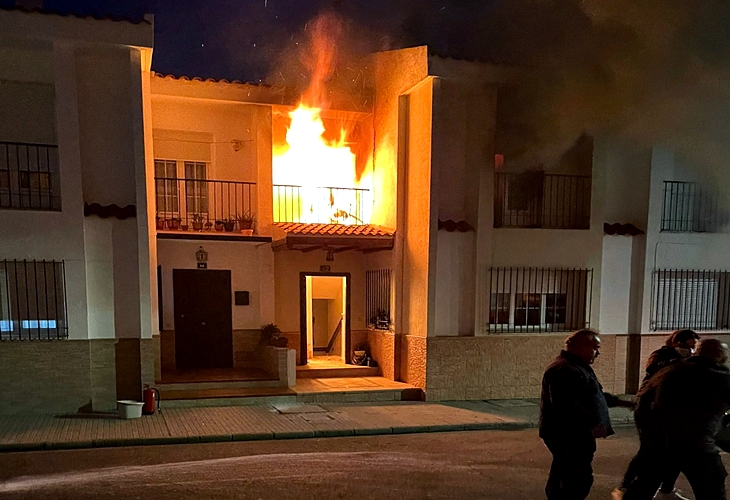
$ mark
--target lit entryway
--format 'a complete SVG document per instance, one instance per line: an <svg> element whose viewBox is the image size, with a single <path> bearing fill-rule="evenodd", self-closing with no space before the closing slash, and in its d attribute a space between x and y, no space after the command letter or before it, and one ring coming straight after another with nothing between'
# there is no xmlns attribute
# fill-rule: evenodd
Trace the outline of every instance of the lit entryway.
<svg viewBox="0 0 730 500"><path fill-rule="evenodd" d="M314 367L342 366L350 362L349 289L349 274L314 274L302 273L301 302L301 327L302 337L300 345L300 357L299 364Z"/></svg>

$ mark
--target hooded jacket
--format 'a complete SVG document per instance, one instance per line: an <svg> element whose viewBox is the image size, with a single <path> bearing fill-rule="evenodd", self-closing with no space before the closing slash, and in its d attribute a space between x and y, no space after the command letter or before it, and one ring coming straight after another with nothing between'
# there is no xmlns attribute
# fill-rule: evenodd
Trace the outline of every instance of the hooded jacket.
<svg viewBox="0 0 730 500"><path fill-rule="evenodd" d="M617 402L616 397L604 392L592 368L578 356L563 350L547 369L543 377L540 410L539 432L542 439L558 439L591 438L591 431L601 423L605 426L610 436L613 432L607 406L615 406Z"/></svg>

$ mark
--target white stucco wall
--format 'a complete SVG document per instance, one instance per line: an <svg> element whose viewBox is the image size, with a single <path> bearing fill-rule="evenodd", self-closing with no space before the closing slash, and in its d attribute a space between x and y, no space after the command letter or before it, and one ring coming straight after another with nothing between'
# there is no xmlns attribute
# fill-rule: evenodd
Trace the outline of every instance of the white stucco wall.
<svg viewBox="0 0 730 500"><path fill-rule="evenodd" d="M257 182L257 124L255 117L257 106L248 104L195 99L185 99L156 94L152 94L152 118L155 158L166 159L209 162L207 179ZM239 150L235 151L232 141L238 141Z"/></svg>
<svg viewBox="0 0 730 500"><path fill-rule="evenodd" d="M163 240L158 240L158 264L162 266L163 328L167 330L174 330L174 303L172 269L193 269L197 268L196 253L201 245L208 253L208 269L231 270L232 299L234 291L249 291L249 306L232 306L233 329L259 329L262 325L273 321L273 306L270 302L273 295L273 255L268 244L242 242Z"/></svg>
<svg viewBox="0 0 730 500"><path fill-rule="evenodd" d="M599 321L598 328L601 333L629 333L629 310L632 273L631 260L633 239L629 236L607 236L603 238L602 264L601 301L599 307Z"/></svg>
<svg viewBox="0 0 730 500"><path fill-rule="evenodd" d="M348 251L335 254L335 259L332 263L325 260L326 255L325 251L315 251L307 253L296 251L280 251L274 253L275 270L276 316L276 323L283 332L300 332L300 272L320 272L320 265L328 265L332 273L347 272L351 273L351 330L362 330L366 329L365 314L365 270L366 260L362 252Z"/></svg>

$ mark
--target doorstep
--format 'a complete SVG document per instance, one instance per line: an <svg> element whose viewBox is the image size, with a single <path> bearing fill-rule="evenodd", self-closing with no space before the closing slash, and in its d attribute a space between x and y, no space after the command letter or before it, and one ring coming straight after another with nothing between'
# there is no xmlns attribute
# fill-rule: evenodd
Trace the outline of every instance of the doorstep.
<svg viewBox="0 0 730 500"><path fill-rule="evenodd" d="M351 377L333 378L327 377L298 379L295 387L250 387L240 388L223 386L202 388L161 391L161 408L172 408L218 406L242 406L285 403L343 403L366 402L417 401L422 400L422 391L408 384L397 382L381 377Z"/></svg>

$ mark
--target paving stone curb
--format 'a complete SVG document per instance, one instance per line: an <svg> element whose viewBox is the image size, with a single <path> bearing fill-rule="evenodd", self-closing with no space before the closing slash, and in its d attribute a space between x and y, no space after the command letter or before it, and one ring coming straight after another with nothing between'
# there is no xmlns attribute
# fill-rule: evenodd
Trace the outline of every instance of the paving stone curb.
<svg viewBox="0 0 730 500"><path fill-rule="evenodd" d="M376 428L357 428L323 429L304 431L292 431L191 436L171 436L163 437L123 439L104 439L89 441L69 441L57 442L0 444L0 452L12 452L120 447L163 445L244 441L297 439L404 434L488 430L518 430L534 427L530 422L520 421L508 422L449 424L414 426L400 426Z"/></svg>

